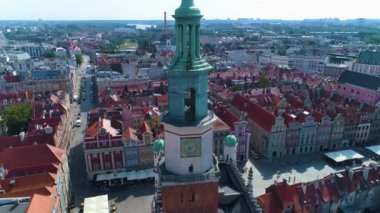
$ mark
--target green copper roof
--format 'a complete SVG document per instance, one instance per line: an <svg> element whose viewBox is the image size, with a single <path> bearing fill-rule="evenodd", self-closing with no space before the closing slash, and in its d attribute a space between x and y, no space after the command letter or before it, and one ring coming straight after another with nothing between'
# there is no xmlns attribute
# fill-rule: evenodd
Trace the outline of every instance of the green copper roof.
<svg viewBox="0 0 380 213"><path fill-rule="evenodd" d="M200 16L201 14L199 9L195 7L194 2L193 0L182 0L182 2L179 8L175 10L175 15L176 17L189 16Z"/></svg>
<svg viewBox="0 0 380 213"><path fill-rule="evenodd" d="M374 91L378 91L380 88L380 77L370 75L363 73L356 72L350 71L344 71L338 81L341 84L346 84L353 85L359 87L368 89Z"/></svg>
<svg viewBox="0 0 380 213"><path fill-rule="evenodd" d="M226 146L233 147L237 145L238 141L235 135L230 135L226 136L226 137L224 141Z"/></svg>
<svg viewBox="0 0 380 213"><path fill-rule="evenodd" d="M380 52L366 51L365 52L361 52L358 57L357 62L358 63L363 64L380 65Z"/></svg>
<svg viewBox="0 0 380 213"><path fill-rule="evenodd" d="M158 139L154 141L153 146L153 151L158 152L164 150L165 146L165 143L163 139Z"/></svg>

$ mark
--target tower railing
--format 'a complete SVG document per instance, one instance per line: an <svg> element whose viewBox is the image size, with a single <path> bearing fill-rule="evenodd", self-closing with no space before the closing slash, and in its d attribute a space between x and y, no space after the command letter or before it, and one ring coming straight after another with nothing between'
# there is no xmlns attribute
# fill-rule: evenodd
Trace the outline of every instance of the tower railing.
<svg viewBox="0 0 380 213"><path fill-rule="evenodd" d="M165 174L164 169L165 171L164 165L165 167L163 160L163 156L162 152L158 158L157 166L156 164L155 170L159 175L160 181L161 183L168 182L192 182L208 180L213 179L219 179L220 175L220 171L218 165L218 161L217 157L213 154L213 166L210 170L206 172L201 174L181 175L169 174Z"/></svg>
<svg viewBox="0 0 380 213"><path fill-rule="evenodd" d="M243 177L241 172L240 172L238 167L236 163L237 162L230 159L231 160L228 160L224 158L220 158L219 164L223 164L228 165L228 166L232 172L234 177L236 177L236 182L235 182L240 190L244 193L242 193L246 200L248 204L248 206L251 211L252 212L259 213L263 212L262 208L255 197L253 196L252 189L248 189L246 185ZM250 185L249 182L247 185Z"/></svg>

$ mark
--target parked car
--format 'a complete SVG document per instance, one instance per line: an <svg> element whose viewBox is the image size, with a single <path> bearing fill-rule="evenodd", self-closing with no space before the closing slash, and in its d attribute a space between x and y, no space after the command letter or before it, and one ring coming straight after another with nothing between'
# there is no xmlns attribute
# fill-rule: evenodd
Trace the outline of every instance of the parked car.
<svg viewBox="0 0 380 213"><path fill-rule="evenodd" d="M81 123L81 119L77 119L75 125L76 127L80 127L82 122Z"/></svg>

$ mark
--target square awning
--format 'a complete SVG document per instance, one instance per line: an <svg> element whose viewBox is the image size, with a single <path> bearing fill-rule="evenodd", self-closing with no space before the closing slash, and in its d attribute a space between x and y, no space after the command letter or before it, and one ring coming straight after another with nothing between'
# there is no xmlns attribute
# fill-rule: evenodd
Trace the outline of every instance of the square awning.
<svg viewBox="0 0 380 213"><path fill-rule="evenodd" d="M87 198L85 198L84 203L84 213L109 213L109 208L108 195L102 195L100 196L93 197Z"/></svg>
<svg viewBox="0 0 380 213"><path fill-rule="evenodd" d="M127 173L125 172L118 172L114 173L100 174L97 175L96 181L112 180L117 179L121 179L127 177Z"/></svg>
<svg viewBox="0 0 380 213"><path fill-rule="evenodd" d="M127 172L127 180L135 180L136 178L136 171L132 170L134 171L131 171Z"/></svg>
<svg viewBox="0 0 380 213"><path fill-rule="evenodd" d="M349 160L360 159L365 157L362 155L352 150L345 150L341 151L331 152L325 153L325 157L326 156L336 162L343 162Z"/></svg>
<svg viewBox="0 0 380 213"><path fill-rule="evenodd" d="M140 180L141 179L146 179L147 178L147 174L146 174L145 170L138 170L136 173L136 179Z"/></svg>
<svg viewBox="0 0 380 213"><path fill-rule="evenodd" d="M366 148L374 153L379 156L380 156L380 145L373 145L375 146L370 146L366 147Z"/></svg>

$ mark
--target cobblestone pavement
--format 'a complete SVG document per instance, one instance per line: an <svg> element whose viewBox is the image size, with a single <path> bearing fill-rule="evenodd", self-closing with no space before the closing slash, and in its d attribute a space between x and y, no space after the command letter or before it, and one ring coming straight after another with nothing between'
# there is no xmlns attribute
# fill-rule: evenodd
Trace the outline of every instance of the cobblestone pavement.
<svg viewBox="0 0 380 213"><path fill-rule="evenodd" d="M251 167L253 168L254 178L253 185L254 195L257 196L264 194L266 188L273 184L275 180L280 181L286 179L289 184L312 181L318 178L324 177L334 172L339 171L346 168L344 166L338 167L332 166L327 163L322 157L324 153L313 153L315 154L310 154L291 157L285 157L281 159L275 159L271 161L270 160L262 159L257 160L251 159L243 166L247 168L247 170ZM370 159L366 158L363 160L363 164L367 165L372 162L376 162ZM243 177L247 180L248 171L244 172ZM361 166L360 164L355 166Z"/></svg>

